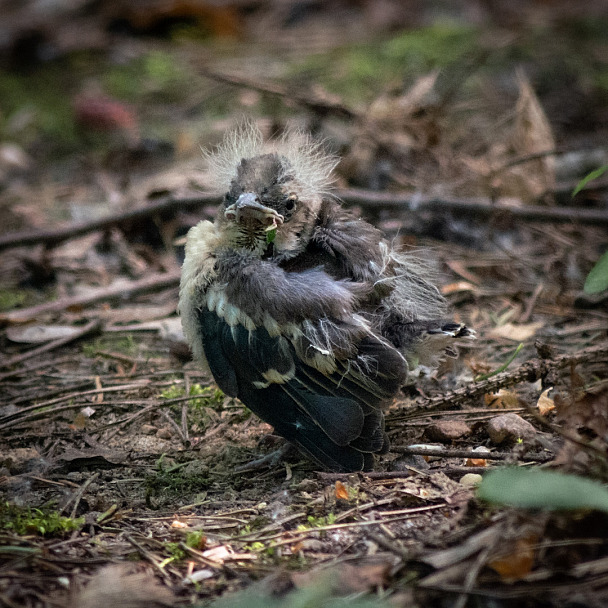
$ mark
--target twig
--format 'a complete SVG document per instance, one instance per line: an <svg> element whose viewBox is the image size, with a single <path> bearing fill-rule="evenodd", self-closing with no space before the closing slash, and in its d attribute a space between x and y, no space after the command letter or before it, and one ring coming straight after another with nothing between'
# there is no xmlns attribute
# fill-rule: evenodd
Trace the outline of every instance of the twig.
<svg viewBox="0 0 608 608"><path fill-rule="evenodd" d="M488 558L493 547L490 546L483 549L472 565L470 565L465 575L464 580L463 590L453 604L454 608L465 608L468 601L470 592L473 588L476 581L481 570L487 563Z"/></svg>
<svg viewBox="0 0 608 608"><path fill-rule="evenodd" d="M139 280L112 285L108 288L100 288L91 290L88 294L66 298L51 302L44 303L36 306L0 314L0 323L23 323L35 319L43 314L63 311L73 307L79 308L105 300L118 298L125 300L139 293L176 286L179 282L180 272L178 268L165 273L152 275Z"/></svg>
<svg viewBox="0 0 608 608"><path fill-rule="evenodd" d="M72 355L68 355L61 357L52 359L51 361L47 360L18 369L8 371L0 374L0 382L13 377L24 375L32 376L34 371L36 372L46 368L56 366L64 363L68 361L72 361L73 359Z"/></svg>
<svg viewBox="0 0 608 608"><path fill-rule="evenodd" d="M509 452L478 452L471 450L446 449L439 446L433 449L421 447L397 446L391 446L391 451L396 453L448 458L465 458L495 460L506 460L515 459L546 463L554 458L548 455L534 454L528 454L520 455Z"/></svg>
<svg viewBox="0 0 608 608"><path fill-rule="evenodd" d="M99 473L95 473L84 482L74 493L67 503L63 506L62 512L66 512L69 505L74 501L74 504L70 514L71 519L75 519L76 517L78 506L86 490L91 483L99 477Z"/></svg>
<svg viewBox="0 0 608 608"><path fill-rule="evenodd" d="M101 393L106 393L138 389L149 384L146 383L135 383L125 385L95 389L87 391L69 393L66 395L20 409L18 412L8 414L0 418L0 431L28 420L32 420L41 417L47 417L51 414L62 411L79 408L83 406L83 402L75 402L76 399ZM49 409L51 405L55 405L65 401L73 401L70 404ZM110 402L106 407L113 404Z"/></svg>
<svg viewBox="0 0 608 608"><path fill-rule="evenodd" d="M451 391L439 397L430 398L413 406L403 406L393 414L386 418L389 423L423 416L428 413L459 405L488 393L494 393L500 389L518 384L522 382L534 382L545 377L549 374L572 364L579 364L602 359L608 357L608 342L602 343L574 353L560 355L552 359L534 359L523 364L514 370L505 372L486 380Z"/></svg>
<svg viewBox="0 0 608 608"><path fill-rule="evenodd" d="M11 367L29 359L48 352L72 342L90 334L98 333L101 329L101 320L93 320L80 328L77 332L69 336L57 339L27 352L10 358L0 362L0 368L4 368Z"/></svg>
<svg viewBox="0 0 608 608"><path fill-rule="evenodd" d="M117 225L123 225L128 222L180 209L187 209L191 207L197 207L207 204L217 204L219 200L217 194L207 193L201 193L196 195L176 198L172 196L165 197L158 201L120 213L86 222L82 222L63 227L50 230L28 231L10 233L0 237L0 251L7 248L31 246L37 244L43 244L47 246L57 245L67 240L100 230L104 230Z"/></svg>
<svg viewBox="0 0 608 608"><path fill-rule="evenodd" d="M373 480L392 479L405 479L413 475L409 469L404 471L375 471L351 473L337 473L321 471L316 471L315 473L321 480L329 482L334 482L337 480L348 480L355 475L359 476L360 478Z"/></svg>
<svg viewBox="0 0 608 608"><path fill-rule="evenodd" d="M215 72L215 71L203 68L199 70L202 75L208 78L234 86L240 86L263 93L269 93L276 96L286 98L291 102L307 107L314 111L321 116L331 115L350 120L356 119L359 115L350 108L338 101L332 101L310 93L306 94L292 90L291 88L273 83L266 82L261 84L259 79L251 79L246 77Z"/></svg>
<svg viewBox="0 0 608 608"><path fill-rule="evenodd" d="M131 535L125 533L124 538L129 542L139 551L142 556L150 562L152 566L156 569L163 579L167 584L171 583L171 579L167 571L162 567L161 567L159 558L141 544L134 539Z"/></svg>
<svg viewBox="0 0 608 608"><path fill-rule="evenodd" d="M379 192L355 189L339 190L334 193L349 204L358 205L365 209L399 208L409 212L432 211L454 211L461 215L474 216L481 219L500 214L514 219L531 221L601 225L608 225L608 212L604 210L570 207L546 207L535 205L528 205L519 207L509 204L493 203L488 199L445 199L432 197L428 198L418 198L407 193Z"/></svg>
<svg viewBox="0 0 608 608"><path fill-rule="evenodd" d="M187 448L191 446L191 443L184 434L182 428L177 424L166 410L161 410L161 413L163 416L175 430L180 438L182 444Z"/></svg>

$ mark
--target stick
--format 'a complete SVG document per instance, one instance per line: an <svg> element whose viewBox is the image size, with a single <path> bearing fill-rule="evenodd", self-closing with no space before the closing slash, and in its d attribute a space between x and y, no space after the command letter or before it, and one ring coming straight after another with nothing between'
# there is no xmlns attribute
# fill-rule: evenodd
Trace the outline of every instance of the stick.
<svg viewBox="0 0 608 608"><path fill-rule="evenodd" d="M125 282L107 287L95 289L85 295L76 296L45 303L29 308L19 309L6 313L0 313L0 324L15 323L24 323L32 320L44 314L60 312L70 308L80 308L100 301L117 298L125 300L139 293L176 286L179 282L180 270L176 269L162 274L156 274L135 281Z"/></svg>
<svg viewBox="0 0 608 608"><path fill-rule="evenodd" d="M350 108L338 101L334 101L323 98L317 95L295 92L284 86L268 82L261 84L258 79L253 80L243 76L231 75L220 73L207 69L203 69L199 72L205 77L234 86L242 86L252 90L270 94L289 99L290 102L294 102L309 108L322 116L331 115L350 120L358 118L358 114Z"/></svg>
<svg viewBox="0 0 608 608"><path fill-rule="evenodd" d="M206 204L217 204L219 200L218 194L202 193L195 196L188 196L179 198L171 196L165 197L157 202L148 204L120 213L86 222L82 222L59 228L48 230L25 231L6 234L0 238L0 251L7 248L28 246L38 244L49 246L57 245L67 240L81 236L99 230L103 230L132 221L162 213L202 206Z"/></svg>
<svg viewBox="0 0 608 608"><path fill-rule="evenodd" d="M600 360L608 356L608 342L604 342L571 354L564 354L551 359L534 359L523 364L514 370L501 373L486 380L453 390L441 396L431 398L413 406L399 408L397 412L387 417L387 422L393 422L423 416L429 413L464 403L488 393L493 393L502 388L525 382L534 382L546 376L552 371L556 371L572 364L579 364L595 360Z"/></svg>
<svg viewBox="0 0 608 608"><path fill-rule="evenodd" d="M490 203L490 199L459 199L419 198L408 193L388 192L379 192L360 189L337 189L333 193L347 204L359 206L366 211L376 211L382 209L395 209L410 213L419 213L423 211L444 211L448 210L482 219L501 214L513 219L535 222L575 223L601 226L608 225L608 211L601 209L587 209L576 207L549 207L530 205L519 207L512 205ZM143 206L112 216L50 230L39 230L10 233L0 238L0 251L4 249L42 244L52 246L97 230L105 230L113 226L120 226L127 222L167 212L219 204L222 197L212 193L203 193L197 196L180 197L168 197L159 202Z"/></svg>
<svg viewBox="0 0 608 608"><path fill-rule="evenodd" d="M449 449L438 446L435 448L400 446L391 446L390 451L395 453L417 455L445 458L462 458L492 460L507 460L514 459L544 463L553 459L553 456L541 454L526 454L520 455L510 452L477 452L473 450L461 449Z"/></svg>

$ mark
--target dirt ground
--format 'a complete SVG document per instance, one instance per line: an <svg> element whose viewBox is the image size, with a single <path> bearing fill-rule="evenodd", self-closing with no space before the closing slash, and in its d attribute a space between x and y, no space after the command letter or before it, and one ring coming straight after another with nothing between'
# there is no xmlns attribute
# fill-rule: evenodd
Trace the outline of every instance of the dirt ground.
<svg viewBox="0 0 608 608"><path fill-rule="evenodd" d="M569 3L527 3L522 11L495 3L458 3L456 24L446 25L441 3L420 3L406 12L399 2L376 3L227 3L231 10L198 6L176 35L172 18L189 3L156 4L147 21L121 3L51 14L44 29L26 11L7 12L0 87L7 104L0 119L0 323L0 607L253 606L604 606L608 604L608 365L608 296L582 287L608 243L608 146L608 63L602 2L573 13ZM205 189L205 169L199 146L210 147L246 113L269 135L292 123L310 130L342 158L336 170L336 193L405 249L413 247L437 268L439 283L457 318L476 330L478 340L411 387L405 387L386 415L392 448L372 473L343 475L320 471L295 451L261 469L248 470L246 464L279 448L283 441L238 402L221 394L207 373L191 361L175 310L185 231L199 219L212 217L219 198ZM490 474L507 466L578 476L540 479L521 490L518 480L502 482L494 496ZM52 58L22 55L23 40L31 50L53 48ZM276 38L265 45L269 22Z"/></svg>

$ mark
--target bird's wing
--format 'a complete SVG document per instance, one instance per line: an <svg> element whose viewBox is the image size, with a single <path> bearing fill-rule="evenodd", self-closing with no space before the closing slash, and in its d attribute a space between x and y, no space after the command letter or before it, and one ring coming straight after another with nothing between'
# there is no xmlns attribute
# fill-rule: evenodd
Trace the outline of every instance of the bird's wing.
<svg viewBox="0 0 608 608"><path fill-rule="evenodd" d="M405 378L405 361L390 345L369 335L355 346L356 355L348 359L337 359L333 367L315 366L312 360L304 361L291 340L281 335L271 336L263 326L250 330L239 324L231 326L213 311L204 307L199 312L199 320L204 338L203 347L210 368L220 388L229 395L237 397L281 435L298 446L323 466L338 471L368 470L373 464L372 453L384 451L388 446L381 407L396 391Z"/></svg>

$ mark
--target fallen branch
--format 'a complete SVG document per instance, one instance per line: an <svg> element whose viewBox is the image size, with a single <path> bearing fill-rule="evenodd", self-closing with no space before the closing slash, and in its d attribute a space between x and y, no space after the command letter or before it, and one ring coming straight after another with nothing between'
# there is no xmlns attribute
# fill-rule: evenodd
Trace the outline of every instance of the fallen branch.
<svg viewBox="0 0 608 608"><path fill-rule="evenodd" d="M608 357L608 342L604 342L571 354L563 354L551 359L534 359L523 364L519 367L512 371L507 371L480 382L471 384L449 392L442 396L430 398L413 406L403 406L387 417L387 422L391 423L427 415L428 413L459 405L489 393L494 393L501 389L524 382L534 382L545 377L550 373L566 367L572 364L576 365L593 361L598 361Z"/></svg>
<svg viewBox="0 0 608 608"><path fill-rule="evenodd" d="M412 213L424 211L452 211L460 215L467 215L481 219L493 216L509 217L520 220L562 223L576 223L596 225L608 225L608 211L600 209L591 209L572 207L549 207L533 205L517 206L500 203L493 204L489 199L459 199L419 198L410 194L352 189L335 192L339 197L349 204L357 205L367 210L398 208Z"/></svg>
<svg viewBox="0 0 608 608"><path fill-rule="evenodd" d="M189 196L180 198L171 196L165 197L158 201L117 214L85 222L81 222L50 230L39 230L10 233L0 237L0 251L8 248L29 246L39 244L50 246L57 245L67 240L100 230L106 230L114 226L122 225L128 222L141 219L163 213L202 206L206 204L217 204L220 200L216 194L204 193L194 196Z"/></svg>
<svg viewBox="0 0 608 608"><path fill-rule="evenodd" d="M410 213L419 213L425 211L452 211L460 215L466 215L482 219L494 216L510 217L514 219L536 222L573 223L596 225L608 225L608 211L601 209L589 209L574 207L517 206L502 204L494 204L488 199L457 199L423 198L408 193L388 192L381 192L359 189L338 189L333 193L347 204L360 206L363 210L376 212L385 209L395 209ZM184 197L168 197L156 202L107 217L50 230L39 230L10 233L0 237L0 251L4 249L42 244L46 246L53 246L74 238L99 230L104 230L130 222L163 213L202 207L206 205L218 205L221 201L221 197L213 193L203 193L199 195Z"/></svg>
<svg viewBox="0 0 608 608"><path fill-rule="evenodd" d="M403 454L445 458L463 458L508 461L513 459L545 463L553 459L553 456L541 454L516 454L512 452L477 452L473 450L461 449L450 449L439 446L427 447L391 446L391 452Z"/></svg>
<svg viewBox="0 0 608 608"><path fill-rule="evenodd" d="M110 286L91 290L88 294L70 297L48 302L28 308L14 310L9 312L0 314L0 324L23 323L33 320L44 314L60 312L72 308L80 308L105 300L118 298L123 301L137 294L175 286L179 283L180 270L176 269L162 274L156 274L136 281L124 282Z"/></svg>

